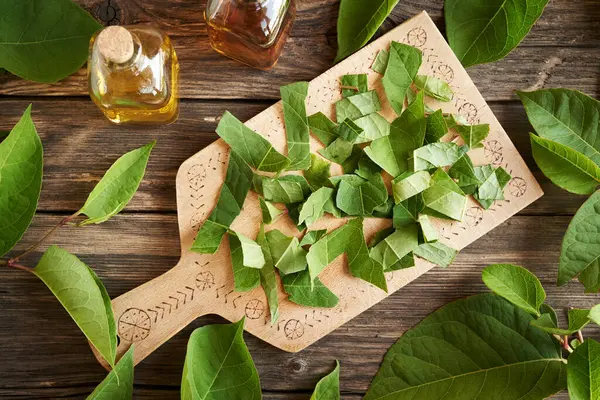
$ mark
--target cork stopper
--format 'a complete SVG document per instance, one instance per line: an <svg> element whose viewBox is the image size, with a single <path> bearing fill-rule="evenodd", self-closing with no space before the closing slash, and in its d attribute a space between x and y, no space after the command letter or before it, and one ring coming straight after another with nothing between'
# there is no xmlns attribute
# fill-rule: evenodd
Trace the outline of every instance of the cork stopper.
<svg viewBox="0 0 600 400"><path fill-rule="evenodd" d="M101 54L108 60L118 64L125 63L133 57L134 51L134 43L132 35L126 28L119 26L111 26L106 28L98 35L96 43Z"/></svg>

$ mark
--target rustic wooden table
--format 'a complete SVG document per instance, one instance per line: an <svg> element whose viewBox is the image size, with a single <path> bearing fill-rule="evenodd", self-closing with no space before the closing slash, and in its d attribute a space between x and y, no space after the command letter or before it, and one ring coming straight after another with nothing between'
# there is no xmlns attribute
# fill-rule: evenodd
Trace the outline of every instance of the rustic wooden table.
<svg viewBox="0 0 600 400"><path fill-rule="evenodd" d="M45 162L43 188L37 214L30 230L15 251L22 250L65 216L80 208L91 189L109 166L122 152L159 139L140 190L123 214L102 225L78 229L66 226L52 240L82 258L102 279L113 298L167 271L179 260L179 248L174 180L179 164L215 139L216 119L227 109L244 121L278 100L280 84L311 79L330 67L335 54L338 0L298 0L298 18L279 64L270 72L254 71L218 55L210 49L202 16L205 0L77 0L105 24L155 24L172 37L181 62L181 114L177 123L168 126L142 129L116 126L109 123L89 100L84 70L55 85L29 83L11 76L0 77L0 131L12 127L28 104L33 102L33 117L45 148ZM542 279L551 304L563 310L569 306L588 307L600 301L599 295L584 296L582 286L575 282L559 289L554 285L562 236L572 216L585 198L568 194L553 186L540 174L531 157L527 134L531 129L513 90L547 87L577 88L597 98L600 94L600 7L597 0L553 0L522 45L502 61L469 69L472 78L542 184L547 195L462 252L450 269L435 269L300 353L285 353L247 334L246 340L260 374L265 399L307 399L318 379L332 368L334 359L341 360L341 387L345 399L357 399L363 396L387 349L405 331L435 309L455 299L486 290L480 279L481 268L491 263L509 262L527 266ZM0 393L1 399L84 398L105 376L82 334L45 286L32 275L4 268L0 270ZM135 368L135 398L177 399L187 340L194 328L224 320L209 315L195 321ZM383 29L388 30L425 8L443 31L442 0L401 0ZM44 248L23 262L33 266ZM600 336L600 330L591 328L588 334ZM566 393L555 398L568 399Z"/></svg>

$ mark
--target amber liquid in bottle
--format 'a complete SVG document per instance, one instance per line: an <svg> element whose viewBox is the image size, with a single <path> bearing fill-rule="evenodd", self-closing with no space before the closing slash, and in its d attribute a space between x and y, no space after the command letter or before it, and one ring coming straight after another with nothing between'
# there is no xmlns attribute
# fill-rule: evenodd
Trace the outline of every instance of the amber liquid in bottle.
<svg viewBox="0 0 600 400"><path fill-rule="evenodd" d="M289 34L295 18L295 0L209 0L206 8L205 15L211 46L220 53L250 66L260 69L267 70L273 67L279 58Z"/></svg>
<svg viewBox="0 0 600 400"><path fill-rule="evenodd" d="M154 28L143 26L114 26L105 29L93 37L90 44L90 56L88 62L89 91L92 99L110 121L116 123L171 123L177 119L179 110L178 88L179 66L177 58L169 37Z"/></svg>

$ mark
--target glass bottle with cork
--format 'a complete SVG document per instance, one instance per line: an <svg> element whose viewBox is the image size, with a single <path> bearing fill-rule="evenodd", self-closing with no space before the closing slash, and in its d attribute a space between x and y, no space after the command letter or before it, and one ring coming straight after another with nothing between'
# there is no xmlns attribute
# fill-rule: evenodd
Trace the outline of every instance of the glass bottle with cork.
<svg viewBox="0 0 600 400"><path fill-rule="evenodd" d="M178 88L179 66L175 51L168 36L155 28L144 26L112 26L104 29L92 37L90 44L90 52L88 63L89 92L92 99L109 120L115 123L171 123L177 119L179 110Z"/></svg>
<svg viewBox="0 0 600 400"><path fill-rule="evenodd" d="M289 34L295 18L295 0L208 0L205 12L205 17L211 46L218 52L243 63L258 69L267 70L273 67L279 58Z"/></svg>

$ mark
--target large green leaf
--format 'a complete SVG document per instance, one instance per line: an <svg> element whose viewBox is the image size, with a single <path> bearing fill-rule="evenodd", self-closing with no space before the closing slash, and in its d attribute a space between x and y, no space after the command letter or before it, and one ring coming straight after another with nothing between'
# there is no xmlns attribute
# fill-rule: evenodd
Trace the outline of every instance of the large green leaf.
<svg viewBox="0 0 600 400"><path fill-rule="evenodd" d="M545 89L531 92L517 92L526 110L529 120L539 136L566 146L584 155L600 167L600 143L597 139L600 133L600 102L578 91L566 89Z"/></svg>
<svg viewBox="0 0 600 400"><path fill-rule="evenodd" d="M246 126L234 116L227 111L223 115L217 127L216 132L244 161L257 170L267 172L280 172L286 169L290 164L290 160L274 149L267 139Z"/></svg>
<svg viewBox="0 0 600 400"><path fill-rule="evenodd" d="M134 360L133 356L134 350L134 344L129 349L121 358L114 368L107 376L85 400L132 400L134 369Z"/></svg>
<svg viewBox="0 0 600 400"><path fill-rule="evenodd" d="M423 94L421 91L415 99L403 113L391 124L390 135L374 140L369 146L364 149L365 153L377 164L392 176L396 177L409 170L408 159L412 154L412 152L423 145L424 141L427 124L424 112Z"/></svg>
<svg viewBox="0 0 600 400"><path fill-rule="evenodd" d="M591 293L600 291L600 191L596 191L579 209L571 221L563 239L558 274L557 285L564 285L577 276L579 280L585 287L586 291Z"/></svg>
<svg viewBox="0 0 600 400"><path fill-rule="evenodd" d="M284 119L287 138L289 165L287 170L306 170L311 166L309 136L310 134L308 120L306 112L306 99L308 91L308 82L296 82L280 88L283 106Z"/></svg>
<svg viewBox="0 0 600 400"><path fill-rule="evenodd" d="M348 180L342 180L339 185L338 191L336 197L336 206L349 215L356 216L366 216L371 214L375 208L385 203L388 198L388 193L382 177L378 174L367 181L364 181L359 184L350 183Z"/></svg>
<svg viewBox="0 0 600 400"><path fill-rule="evenodd" d="M246 197L251 186L253 177L252 171L242 158L232 151L230 157L225 180L220 192L216 206L201 227L193 243L191 250L195 252L212 254L216 252L219 247L223 237L235 219L240 213Z"/></svg>
<svg viewBox="0 0 600 400"><path fill-rule="evenodd" d="M37 277L41 279L52 292L67 311L90 342L110 365L114 366L116 356L117 336L114 317L110 299L103 284L92 270L75 256L56 246L51 246L43 255L33 272Z"/></svg>
<svg viewBox="0 0 600 400"><path fill-rule="evenodd" d="M28 228L35 213L42 185L43 165L43 147L31 117L31 104L8 136L0 144L0 257L9 252L21 238Z"/></svg>
<svg viewBox="0 0 600 400"><path fill-rule="evenodd" d="M264 267L260 271L260 281L266 296L269 307L271 318L271 324L275 324L278 319L279 315L278 285L276 276L277 272L275 269L274 262L264 230L264 224L261 224L260 230L257 238L257 242L261 247L265 261Z"/></svg>
<svg viewBox="0 0 600 400"><path fill-rule="evenodd" d="M444 6L445 12L446 32L450 46L464 67L496 61L503 58L515 48L528 33L535 22L541 15L549 0L473 0L469 1L455 0L446 0Z"/></svg>
<svg viewBox="0 0 600 400"><path fill-rule="evenodd" d="M338 51L334 63L339 62L361 48L367 43L390 13L398 2L398 0L375 0L367 2L360 0L341 0L337 24L338 46Z"/></svg>
<svg viewBox="0 0 600 400"><path fill-rule="evenodd" d="M72 0L3 0L0 12L2 27L0 34L0 67L27 80L50 83L56 82L76 72L87 61L90 37L103 26Z"/></svg>
<svg viewBox="0 0 600 400"><path fill-rule="evenodd" d="M596 400L600 399L600 343L591 339L587 339L584 343L577 347L575 351L568 357L567 381L569 396L571 400Z"/></svg>
<svg viewBox="0 0 600 400"><path fill-rule="evenodd" d="M587 157L571 148L559 143L531 134L531 143L533 156L537 164L544 174L556 185L570 192L577 194L589 194L593 193L600 182L600 167Z"/></svg>
<svg viewBox="0 0 600 400"><path fill-rule="evenodd" d="M332 372L324 377L318 382L312 395L310 400L340 400L340 393L339 376L340 366L338 361L336 359L336 366Z"/></svg>
<svg viewBox="0 0 600 400"><path fill-rule="evenodd" d="M382 265L386 270L395 264L404 257L418 247L418 228L416 223L408 225L405 225L396 229L394 233L387 237L370 250L370 257Z"/></svg>
<svg viewBox="0 0 600 400"><path fill-rule="evenodd" d="M368 92L362 93L342 99L336 103L336 118L338 123L347 119L354 120L375 112L377 112L381 110L380 100L376 91L370 91Z"/></svg>
<svg viewBox="0 0 600 400"><path fill-rule="evenodd" d="M219 399L236 400L261 400L261 393L259 377L248 349L243 339L243 333L244 319L236 323L221 325L210 325L196 329L192 334L188 342L181 387L181 400L215 400Z"/></svg>
<svg viewBox="0 0 600 400"><path fill-rule="evenodd" d="M520 266L508 264L495 264L485 268L482 273L482 278L487 287L499 295L505 298L515 305L531 314L540 316L540 308L545 300L546 296L545 292L538 278L528 270Z"/></svg>
<svg viewBox="0 0 600 400"><path fill-rule="evenodd" d="M401 115L404 105L406 94L417 74L422 62L422 52L417 48L404 44L392 41L390 46L388 62L382 81L386 96L391 106L397 115Z"/></svg>
<svg viewBox="0 0 600 400"><path fill-rule="evenodd" d="M80 225L97 224L104 222L111 218L123 210L135 194L144 176L150 154L156 142L156 140L142 147L129 152L120 157L108 170L91 192L83 207L77 213L85 214L88 218L80 223Z"/></svg>
<svg viewBox="0 0 600 400"><path fill-rule="evenodd" d="M303 271L296 273L282 276L282 281L285 291L289 296L288 300L294 303L308 307L312 307L331 308L336 306L339 301L338 297L332 292L317 278L311 279L309 271Z"/></svg>
<svg viewBox="0 0 600 400"><path fill-rule="evenodd" d="M260 269L248 267L244 265L244 255L241 242L237 235L233 233L228 234L234 282L235 291L244 292L252 290L260 285Z"/></svg>
<svg viewBox="0 0 600 400"><path fill-rule="evenodd" d="M551 337L529 325L533 317L495 294L482 294L453 302L437 310L403 335L389 350L364 400L385 399L423 399L432 400L445 399L460 400L483 399L543 399L566 387L566 364Z"/></svg>
<svg viewBox="0 0 600 400"><path fill-rule="evenodd" d="M568 312L568 328L564 329L558 328L555 321L549 313L544 314L536 320L531 321L531 325L548 333L558 335L571 335L583 329L590 321L588 317L589 315L589 310L579 309L570 309Z"/></svg>

